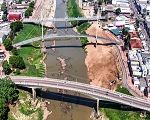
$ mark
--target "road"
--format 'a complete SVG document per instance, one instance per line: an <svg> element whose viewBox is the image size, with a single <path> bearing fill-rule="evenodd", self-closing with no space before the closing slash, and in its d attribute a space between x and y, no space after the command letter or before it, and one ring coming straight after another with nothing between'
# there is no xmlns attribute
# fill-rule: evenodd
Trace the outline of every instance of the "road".
<svg viewBox="0 0 150 120"><path fill-rule="evenodd" d="M11 80L17 85L32 87L47 87L61 89L69 90L78 92L91 96L95 98L101 99L102 98L109 100L107 101L112 101L123 104L128 105L133 107L142 109L148 111L150 111L150 103L147 99L143 99L138 97L135 97L124 94L118 92L114 92L108 89L98 87L98 86L91 85L77 82L70 81L57 79L49 78L32 77L18 76L10 76Z"/></svg>

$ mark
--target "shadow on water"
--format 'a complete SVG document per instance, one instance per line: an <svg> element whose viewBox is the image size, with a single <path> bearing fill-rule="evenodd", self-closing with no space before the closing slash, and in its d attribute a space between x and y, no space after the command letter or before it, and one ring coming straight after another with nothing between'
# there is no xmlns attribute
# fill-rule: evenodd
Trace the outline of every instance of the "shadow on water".
<svg viewBox="0 0 150 120"><path fill-rule="evenodd" d="M91 98L81 97L82 96L69 95L55 92L45 91L44 91L40 89L36 89L36 93L37 97L43 98L46 99L55 100L60 101L67 102L79 105L81 105L93 108L96 110L97 103L96 105L96 103L97 101ZM108 108L120 110L125 111L143 111L143 110L132 107L125 105L117 103L104 100L100 100L99 105L100 108ZM19 89L27 91L31 93L32 93L32 92L31 88L29 88L18 86Z"/></svg>

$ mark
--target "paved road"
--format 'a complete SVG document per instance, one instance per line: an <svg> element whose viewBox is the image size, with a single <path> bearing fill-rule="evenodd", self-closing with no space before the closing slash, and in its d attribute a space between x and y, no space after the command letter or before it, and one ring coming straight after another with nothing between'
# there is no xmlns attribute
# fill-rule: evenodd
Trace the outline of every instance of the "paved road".
<svg viewBox="0 0 150 120"><path fill-rule="evenodd" d="M64 80L49 78L32 77L18 76L10 76L10 77L15 84L23 86L36 87L48 87L62 89L74 91L79 92L85 94L86 94L95 98L101 99L102 98L106 99L110 101L115 101L115 102L131 106L137 108L139 108L145 110L150 111L150 101L149 101L146 99L144 99L127 95L120 93L111 91L111 90L87 84L76 82Z"/></svg>

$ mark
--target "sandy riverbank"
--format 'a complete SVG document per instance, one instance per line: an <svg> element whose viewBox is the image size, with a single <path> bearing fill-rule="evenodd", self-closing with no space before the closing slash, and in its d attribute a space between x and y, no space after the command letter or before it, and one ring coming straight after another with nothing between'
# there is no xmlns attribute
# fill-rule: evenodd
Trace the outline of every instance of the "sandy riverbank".
<svg viewBox="0 0 150 120"><path fill-rule="evenodd" d="M112 89L116 88L118 82L119 82L118 78L119 70L118 72L117 62L117 58L116 53L114 49L114 47L110 46L98 45L95 49L94 45L87 45L86 47L87 55L85 61L86 67L87 65L89 79L91 80L91 84L92 84L103 87L110 89ZM109 31L105 31L99 28L98 31L98 36L111 39L116 39L114 35L112 35ZM94 35L96 34L95 24L93 24L86 32L87 34ZM91 39L90 37L89 42L91 43L95 43L95 39ZM98 41L98 43L104 43L104 41ZM114 81L114 83L111 82Z"/></svg>
<svg viewBox="0 0 150 120"><path fill-rule="evenodd" d="M56 5L56 0L36 0L35 7L35 8L31 17L30 18L39 20L40 19L42 18L45 19L54 17L55 13ZM53 26L52 23L53 22L46 22L45 21L44 26L51 27Z"/></svg>

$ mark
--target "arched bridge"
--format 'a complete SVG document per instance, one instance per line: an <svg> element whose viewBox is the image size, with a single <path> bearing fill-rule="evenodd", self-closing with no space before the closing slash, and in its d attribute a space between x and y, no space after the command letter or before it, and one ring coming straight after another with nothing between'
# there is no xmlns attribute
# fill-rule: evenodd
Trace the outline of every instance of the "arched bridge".
<svg viewBox="0 0 150 120"><path fill-rule="evenodd" d="M18 85L32 87L49 87L53 88L69 90L79 92L85 94L86 94L95 98L100 99L102 98L107 100L109 101L113 101L117 103L121 103L122 104L127 105L144 110L149 111L150 111L150 101L146 99L141 98L127 95L117 92L112 91L104 88L102 88L92 85L76 82L64 80L55 79L51 78L45 78L35 77L17 76L10 76L10 77L15 84Z"/></svg>
<svg viewBox="0 0 150 120"><path fill-rule="evenodd" d="M55 38L87 38L85 37L92 38L96 38L95 36L87 35L63 35L51 34L49 35L45 35L43 38L43 40L45 40L49 41L54 39ZM42 40L42 36L38 37L37 37L26 40L12 45L14 46L12 47L17 47L28 44L34 42ZM98 40L105 40L109 42L109 43L116 44L121 44L121 42L120 41L116 41L111 39L101 37L97 37L97 41Z"/></svg>

